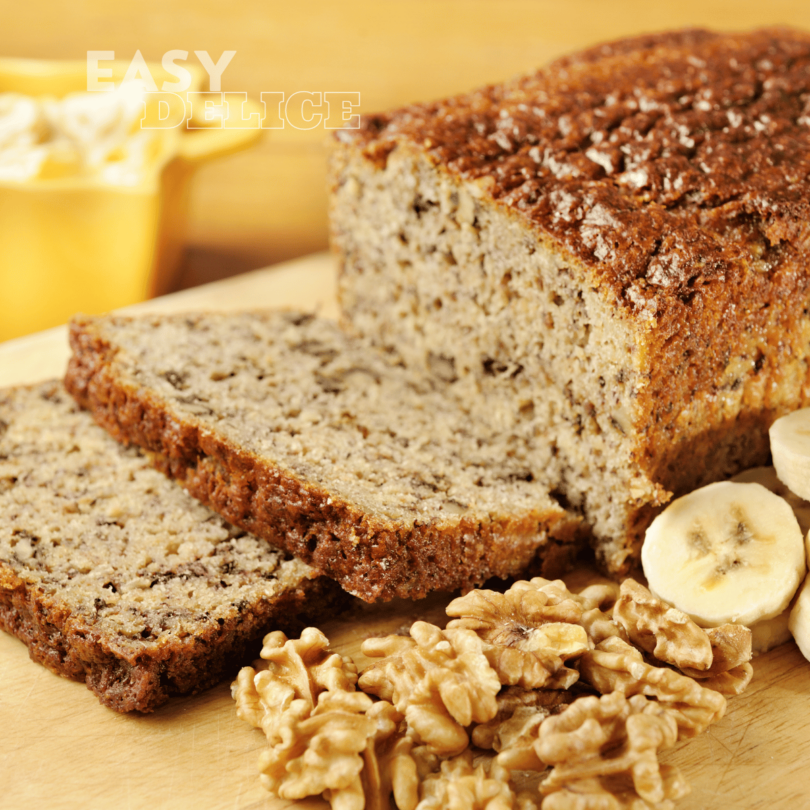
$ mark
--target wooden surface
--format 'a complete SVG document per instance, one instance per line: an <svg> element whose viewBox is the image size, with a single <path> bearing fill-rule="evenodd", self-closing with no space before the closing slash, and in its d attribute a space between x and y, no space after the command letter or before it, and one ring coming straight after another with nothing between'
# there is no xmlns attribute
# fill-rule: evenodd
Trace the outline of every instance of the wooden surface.
<svg viewBox="0 0 810 810"><path fill-rule="evenodd" d="M237 53L223 75L223 89L248 93L345 90L361 92L361 111L369 112L464 91L533 68L561 54L598 42L647 31L695 25L740 30L777 22L810 29L810 4L805 0L622 0L338 0L235 0L226 4L212 0L83 1L41 0L35 3L0 0L0 54L7 56L84 59L88 50L114 50L118 58L131 58L138 48L146 59L159 61L169 49L192 51L206 49L215 60L227 48ZM190 258L184 284L270 264L326 247L325 129L301 130L270 131L261 146L204 167L197 178L191 201Z"/></svg>
<svg viewBox="0 0 810 810"><path fill-rule="evenodd" d="M256 763L264 737L236 718L227 683L196 697L175 699L151 716L122 716L102 707L83 685L62 679L30 661L24 644L0 632L0 728L4 736L0 752L0 808L155 810L189 808L196 810L274 810L294 804L271 800L258 784ZM728 715L700 738L683 743L664 760L681 766L694 791L677 806L681 810L798 810L810 806L810 787L803 768L810 759L810 665L791 642L755 660L755 678L746 695L731 700ZM324 254L140 305L158 311L274 305L316 308L327 314L335 313L333 269L330 258ZM437 597L422 602L377 606L356 605L350 613L321 626L339 652L356 656L363 638L408 626L418 617L439 622L447 598ZM0 386L41 379L61 373L67 356L64 329L0 345ZM293 805L297 808L324 808L318 799Z"/></svg>

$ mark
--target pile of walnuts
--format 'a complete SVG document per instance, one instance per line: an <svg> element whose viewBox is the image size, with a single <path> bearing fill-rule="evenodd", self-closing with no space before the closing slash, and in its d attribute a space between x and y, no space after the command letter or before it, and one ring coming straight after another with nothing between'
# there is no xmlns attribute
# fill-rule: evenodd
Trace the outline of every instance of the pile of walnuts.
<svg viewBox="0 0 810 810"><path fill-rule="evenodd" d="M514 584L506 593L478 589L449 603L447 629L416 621L408 635L371 638L362 645L362 653L377 661L359 674L353 662L330 651L326 637L313 627L296 640L276 631L265 637L260 661L242 670L232 688L238 716L264 732L269 743L260 760L261 783L275 796L289 800L322 794L336 810L392 810L392 798L397 810L665 810L690 790L678 769L658 763L659 752L697 734L724 715L727 695L742 693L752 677L750 630L733 624L705 631L635 582L593 585L573 594L562 582L538 578ZM541 775L533 790L518 790L514 777L525 783L526 771Z"/></svg>

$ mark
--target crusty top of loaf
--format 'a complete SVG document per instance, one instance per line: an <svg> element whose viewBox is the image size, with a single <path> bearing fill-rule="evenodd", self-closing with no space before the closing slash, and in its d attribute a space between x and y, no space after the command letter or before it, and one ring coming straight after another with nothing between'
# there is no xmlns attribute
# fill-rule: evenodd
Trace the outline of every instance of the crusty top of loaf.
<svg viewBox="0 0 810 810"><path fill-rule="evenodd" d="M591 269L596 284L610 290L630 313L666 314L676 324L694 298L716 295L720 286L736 287L747 272L773 278L775 270L807 261L810 152L810 35L782 27L737 35L691 30L639 37L597 47L557 61L535 73L459 96L363 118L360 129L339 131L338 139L361 146L366 155L381 165L398 145L418 146L438 166L463 179L477 181L484 191Z"/></svg>

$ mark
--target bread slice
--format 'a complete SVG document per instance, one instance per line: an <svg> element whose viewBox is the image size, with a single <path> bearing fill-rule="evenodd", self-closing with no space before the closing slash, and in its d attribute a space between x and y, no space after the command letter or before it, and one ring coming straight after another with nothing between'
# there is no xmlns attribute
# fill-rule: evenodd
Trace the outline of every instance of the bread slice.
<svg viewBox="0 0 810 810"><path fill-rule="evenodd" d="M294 623L299 614L314 614L335 604L339 589L307 565L270 548L265 542L234 528L151 467L136 448L124 450L83 412L57 382L0 391L0 627L24 641L33 659L59 674L84 681L104 705L121 712L154 710L173 694L191 693L209 687L253 655L260 638L270 630Z"/></svg>
<svg viewBox="0 0 810 810"><path fill-rule="evenodd" d="M353 328L382 348L397 351L409 366L452 379L459 394L505 415L504 431L542 452L525 456L527 473L543 477L583 514L595 533L596 551L612 571L622 573L637 558L645 527L670 496L731 475L742 468L768 463L768 427L777 416L810 402L810 202L810 36L787 28L729 35L693 30L641 37L597 47L551 64L538 72L457 97L362 118L359 128L337 132L332 163L332 240L340 264L339 303ZM550 461L542 437L556 448Z"/></svg>
<svg viewBox="0 0 810 810"><path fill-rule="evenodd" d="M579 518L569 516L525 468L525 448L499 426L505 415L473 413L447 382L402 368L395 358L351 337L331 321L295 313L274 312L129 318L76 318L71 325L72 357L66 379L67 388L115 437L153 451L158 466L234 524L269 540L337 580L346 590L366 600L421 597L431 590L453 590L525 571L539 555L538 565L549 574L568 564L579 545Z"/></svg>

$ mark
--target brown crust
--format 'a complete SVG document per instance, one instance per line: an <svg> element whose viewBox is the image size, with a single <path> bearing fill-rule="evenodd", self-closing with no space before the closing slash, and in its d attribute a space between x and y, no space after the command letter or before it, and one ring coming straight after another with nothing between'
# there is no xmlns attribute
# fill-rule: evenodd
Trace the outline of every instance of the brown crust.
<svg viewBox="0 0 810 810"><path fill-rule="evenodd" d="M7 566L0 563L0 628L20 639L29 649L30 658L55 673L85 683L104 705L118 712L152 712L174 695L194 694L214 685L256 655L262 637L272 629L299 629L303 620L327 614L345 595L330 581L322 577L302 581L297 587L288 589L279 596L248 607L221 625L213 621L201 632L182 640L145 642L138 653L116 647L115 642L89 624L74 616L54 597L35 587L29 587Z"/></svg>
<svg viewBox="0 0 810 810"><path fill-rule="evenodd" d="M516 518L505 517L484 523L464 518L451 526L426 523L407 525L381 521L332 496L325 490L298 479L269 462L203 429L192 419L179 421L167 413L162 401L119 380L113 367L115 351L100 335L92 319L77 318L71 323L70 338L74 353L64 382L67 389L118 441L135 444L151 452L157 468L181 482L189 492L232 523L293 554L340 583L349 592L369 602L394 598L421 598L434 589L450 591L477 586L491 577L518 576L540 553L545 571L558 574L571 560L580 544L581 522L558 511L541 510Z"/></svg>
<svg viewBox="0 0 810 810"><path fill-rule="evenodd" d="M642 36L603 45L556 61L541 71L461 96L363 118L360 129L340 131L338 138L362 148L367 156L381 161L401 144L417 145L436 165L465 180L480 180L489 197L519 214L529 224L563 244L633 311L640 305L627 292L641 278L650 283L657 300L666 305L694 297L704 285L719 281L765 237L778 255L767 257L772 265L794 246L804 247L803 216L807 203L807 163L810 156L803 97L810 89L810 35L782 27L731 36L696 30ZM743 215L750 226L729 240L729 230ZM727 110L742 117L738 126L731 126ZM635 183L625 173L629 170L646 175ZM752 127L763 116L774 124ZM613 220L599 223L598 214Z"/></svg>

